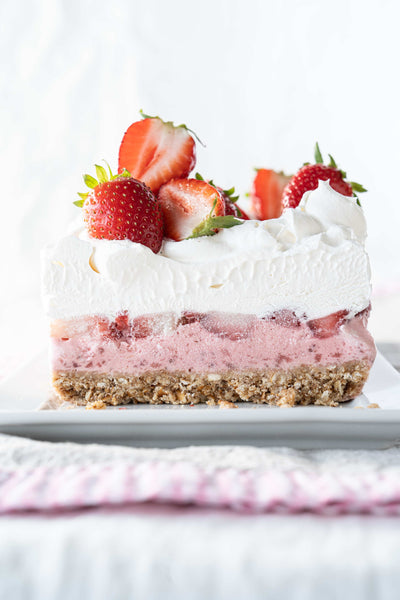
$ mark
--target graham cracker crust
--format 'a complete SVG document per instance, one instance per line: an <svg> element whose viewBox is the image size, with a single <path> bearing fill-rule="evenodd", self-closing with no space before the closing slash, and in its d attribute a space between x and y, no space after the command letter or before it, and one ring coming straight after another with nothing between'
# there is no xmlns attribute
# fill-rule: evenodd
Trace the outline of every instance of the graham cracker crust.
<svg viewBox="0 0 400 600"><path fill-rule="evenodd" d="M93 408L103 408L108 405L121 405L133 403L166 404L196 404L200 403L245 402L263 403L276 406L314 405L336 406L359 395L367 378L371 365L365 361L352 361L340 365L318 366L302 366L287 370L243 371L239 372L232 371L223 373L185 373L161 371L149 372L139 376L132 375L84 372L53 372L53 386L62 400Z"/></svg>

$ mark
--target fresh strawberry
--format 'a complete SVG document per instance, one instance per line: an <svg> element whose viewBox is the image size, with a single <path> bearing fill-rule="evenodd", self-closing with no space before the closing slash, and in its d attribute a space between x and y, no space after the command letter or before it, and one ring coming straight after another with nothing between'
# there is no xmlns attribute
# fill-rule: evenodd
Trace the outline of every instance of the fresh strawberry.
<svg viewBox="0 0 400 600"><path fill-rule="evenodd" d="M253 183L253 187L250 195L251 207L255 217L260 220L270 219L279 217L282 212L282 197L284 188L290 180L290 176L287 176L283 173L268 169L258 169Z"/></svg>
<svg viewBox="0 0 400 600"><path fill-rule="evenodd" d="M179 241L184 239L192 235L194 229L212 213L213 217L223 216L225 213L225 206L224 201L220 193L211 185L204 181L193 179L174 179L161 187L158 196L164 218L166 236L174 240Z"/></svg>
<svg viewBox="0 0 400 600"><path fill-rule="evenodd" d="M84 175L84 181L91 189L90 193L80 194L81 200L74 202L78 206L83 207L83 215L90 237L101 239L118 240L128 239L146 246L156 253L160 250L163 237L163 223L161 207L151 190L142 182L135 179L126 171L120 175L114 176L109 167L109 175L103 167L96 165L96 171L99 181L89 175Z"/></svg>
<svg viewBox="0 0 400 600"><path fill-rule="evenodd" d="M328 165L323 165L323 159L317 143L315 149L315 160L316 164L305 164L292 178L285 188L283 194L283 208L294 208L298 206L305 192L316 189L320 180L329 181L331 187L342 195L349 196L353 196L354 192L365 192L366 190L358 183L346 181L346 173L338 168L334 159L330 155L330 161Z"/></svg>
<svg viewBox="0 0 400 600"><path fill-rule="evenodd" d="M248 216L237 204L239 196L235 195L235 187L226 190L214 184L213 180L205 180L200 173L196 173L195 177L197 180L206 181L211 185L219 192L222 197L224 201L225 207L225 215L231 215L235 217L239 218L243 220L249 220Z"/></svg>
<svg viewBox="0 0 400 600"><path fill-rule="evenodd" d="M196 158L195 142L188 129L185 125L175 126L171 121L165 122L158 117L150 117L143 114L143 120L133 123L124 134L119 151L119 173L125 169L129 171L133 177L146 183L154 193L158 192L159 188L173 178L186 178L195 166Z"/></svg>
<svg viewBox="0 0 400 600"><path fill-rule="evenodd" d="M342 310L318 319L311 320L307 322L308 327L312 330L314 336L320 338L328 338L337 333L340 327L345 321L349 311Z"/></svg>

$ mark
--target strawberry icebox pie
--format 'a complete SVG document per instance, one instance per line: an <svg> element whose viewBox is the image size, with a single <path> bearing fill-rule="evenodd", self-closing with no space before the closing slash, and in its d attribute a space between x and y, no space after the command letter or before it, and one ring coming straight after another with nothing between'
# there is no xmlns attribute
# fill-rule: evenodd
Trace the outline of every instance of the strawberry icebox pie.
<svg viewBox="0 0 400 600"><path fill-rule="evenodd" d="M81 212L82 224L71 234L44 248L42 255L43 298L50 323L52 380L58 399L93 408L132 403L179 404L250 402L282 406L315 404L333 406L360 395L375 357L375 346L367 328L370 305L370 268L365 248L366 222L356 193L365 191L360 185L348 181L333 159L325 165L317 144L314 164L307 163L292 177L266 169L257 170L250 198L249 216L239 208L233 189L225 190L198 174L191 176L196 160L195 136L187 127L144 115L142 120L131 124L121 142L116 175L107 164L95 166L96 176L83 176L88 189L75 203Z"/></svg>

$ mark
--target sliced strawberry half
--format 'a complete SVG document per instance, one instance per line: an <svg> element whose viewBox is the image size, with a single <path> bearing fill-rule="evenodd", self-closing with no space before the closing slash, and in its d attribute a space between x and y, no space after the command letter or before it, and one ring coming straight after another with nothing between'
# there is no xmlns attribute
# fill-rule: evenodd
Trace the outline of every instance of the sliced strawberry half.
<svg viewBox="0 0 400 600"><path fill-rule="evenodd" d="M320 338L327 338L332 336L336 334L341 326L345 321L349 311L342 310L318 319L311 320L307 322L308 327L312 330L314 336Z"/></svg>
<svg viewBox="0 0 400 600"><path fill-rule="evenodd" d="M258 169L254 178L252 190L250 195L251 207L255 217L260 220L270 219L279 217L282 212L282 201L283 191L288 182L290 181L291 177L285 175L281 172L277 172L269 169Z"/></svg>
<svg viewBox="0 0 400 600"><path fill-rule="evenodd" d="M171 122L165 122L158 117L147 117L142 120L132 124L124 134L119 151L119 173L126 169L135 178L146 183L155 194L163 184L174 178L182 178L187 177L196 164L196 155L195 142L189 131L184 125L176 126Z"/></svg>
<svg viewBox="0 0 400 600"><path fill-rule="evenodd" d="M205 221L212 211L212 215L216 217L225 215L225 206L223 198L216 188L204 181L193 179L174 179L161 187L159 191L158 198L164 217L165 235L173 240L178 241L185 239L191 235L193 231L201 222Z"/></svg>

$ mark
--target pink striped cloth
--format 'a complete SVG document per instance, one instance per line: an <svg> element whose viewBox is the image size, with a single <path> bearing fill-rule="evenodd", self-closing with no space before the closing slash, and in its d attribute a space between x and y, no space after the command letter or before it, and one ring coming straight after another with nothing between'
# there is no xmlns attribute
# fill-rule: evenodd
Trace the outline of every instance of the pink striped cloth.
<svg viewBox="0 0 400 600"><path fill-rule="evenodd" d="M182 448L173 450L143 449L71 444L53 444L0 435L0 514L24 511L58 511L101 506L120 506L137 503L150 502L225 508L249 512L297 513L307 511L323 514L366 513L388 515L400 515L400 448L393 448L383 451L298 451L282 448L216 447Z"/></svg>

